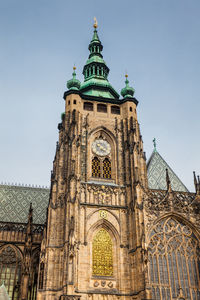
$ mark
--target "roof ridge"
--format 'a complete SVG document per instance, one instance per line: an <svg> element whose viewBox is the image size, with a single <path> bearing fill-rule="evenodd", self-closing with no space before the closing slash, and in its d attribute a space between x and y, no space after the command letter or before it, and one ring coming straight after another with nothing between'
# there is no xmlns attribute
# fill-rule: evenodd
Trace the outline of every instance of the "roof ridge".
<svg viewBox="0 0 200 300"><path fill-rule="evenodd" d="M32 184L32 185L30 184L18 183L2 182L1 181L0 186L4 186L17 187L33 188L37 189L35 188L49 189L50 187L44 185L40 185L34 184L36 185Z"/></svg>

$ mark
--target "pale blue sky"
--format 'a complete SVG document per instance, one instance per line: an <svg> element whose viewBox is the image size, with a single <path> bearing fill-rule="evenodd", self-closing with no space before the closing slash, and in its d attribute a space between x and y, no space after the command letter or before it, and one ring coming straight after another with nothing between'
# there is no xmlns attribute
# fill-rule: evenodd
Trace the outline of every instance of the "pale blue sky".
<svg viewBox="0 0 200 300"><path fill-rule="evenodd" d="M92 36L92 29L93 17L96 16L99 24L98 32L104 47L103 54L110 71L109 80L118 92L124 87L124 74L127 69L130 83L135 89L135 97L139 100L138 115L144 142L144 149L149 157L153 149L152 141L153 137L157 138L158 150L189 189L193 191L193 182L192 171L196 170L200 174L200 157L199 153L200 143L200 124L199 120L200 104L199 88L200 68L200 0L135 0L125 1L103 0L99 1L35 0L0 0L0 101L1 105L0 116L0 182L13 182L31 184L49 185L50 172L55 151L55 146L58 136L57 125L60 120L60 115L64 110L63 94L66 89L65 84L71 77L73 64L76 64L78 78L83 81L82 70L88 56L88 45Z"/></svg>

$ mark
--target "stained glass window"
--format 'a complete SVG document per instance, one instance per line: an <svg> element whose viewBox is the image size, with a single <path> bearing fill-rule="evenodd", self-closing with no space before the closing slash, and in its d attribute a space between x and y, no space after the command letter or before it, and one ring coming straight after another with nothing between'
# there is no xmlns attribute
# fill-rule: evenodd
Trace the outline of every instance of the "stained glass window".
<svg viewBox="0 0 200 300"><path fill-rule="evenodd" d="M156 224L150 235L149 252L149 277L152 289L153 299L162 300L176 299L179 295L181 289L185 298L195 300L200 299L199 288L198 284L199 280L199 241L193 232L190 227L179 222L173 218L169 217Z"/></svg>
<svg viewBox="0 0 200 300"><path fill-rule="evenodd" d="M92 161L92 177L100 177L100 162L98 158L96 157L94 157Z"/></svg>
<svg viewBox="0 0 200 300"><path fill-rule="evenodd" d="M0 282L3 283L3 281L9 296L11 300L17 300L19 295L18 296L19 290L19 286L21 278L21 262L19 254L18 254L12 247L8 246L7 247L3 249L0 253Z"/></svg>
<svg viewBox="0 0 200 300"><path fill-rule="evenodd" d="M111 238L109 234L106 230L102 229L100 229L95 236L93 240L92 247L92 260L93 266L92 264L93 275L96 276L113 276L113 246Z"/></svg>
<svg viewBox="0 0 200 300"><path fill-rule="evenodd" d="M111 163L108 158L105 158L103 162L103 178L105 178L110 179L111 177Z"/></svg>

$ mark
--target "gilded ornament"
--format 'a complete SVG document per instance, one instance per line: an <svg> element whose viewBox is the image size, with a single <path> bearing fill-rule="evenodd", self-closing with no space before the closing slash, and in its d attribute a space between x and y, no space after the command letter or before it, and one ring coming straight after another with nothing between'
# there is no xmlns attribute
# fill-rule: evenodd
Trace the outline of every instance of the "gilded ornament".
<svg viewBox="0 0 200 300"><path fill-rule="evenodd" d="M103 210L100 210L99 213L100 218L105 219L107 219L107 211Z"/></svg>
<svg viewBox="0 0 200 300"><path fill-rule="evenodd" d="M93 276L113 276L113 246L111 238L109 234L106 230L102 228L98 231L93 240L92 247L92 257L93 265L92 263Z"/></svg>

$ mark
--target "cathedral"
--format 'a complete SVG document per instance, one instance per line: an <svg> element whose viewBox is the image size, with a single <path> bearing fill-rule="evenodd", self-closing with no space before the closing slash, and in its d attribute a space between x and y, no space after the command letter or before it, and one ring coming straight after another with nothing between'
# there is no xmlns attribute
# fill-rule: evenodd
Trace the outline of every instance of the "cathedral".
<svg viewBox="0 0 200 300"><path fill-rule="evenodd" d="M121 91L121 97L108 80L109 69L102 55L103 46L97 32L97 24L95 21L93 36L88 48L89 56L83 68L84 81L80 82L76 77L76 70L74 66L72 77L67 83L67 90L64 94L65 110L58 125L59 136L52 168L50 188L0 184L0 299L21 300L157 300L200 300L200 178L194 173L195 194L190 192L158 152L154 141L154 148L151 156L147 162L137 116L137 107L138 101L134 96L134 90L129 84L128 75L125 75L125 86Z"/></svg>

